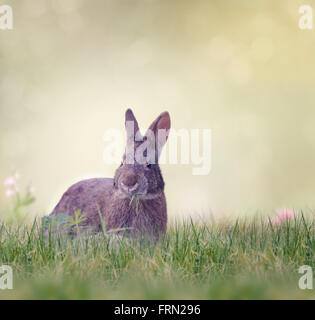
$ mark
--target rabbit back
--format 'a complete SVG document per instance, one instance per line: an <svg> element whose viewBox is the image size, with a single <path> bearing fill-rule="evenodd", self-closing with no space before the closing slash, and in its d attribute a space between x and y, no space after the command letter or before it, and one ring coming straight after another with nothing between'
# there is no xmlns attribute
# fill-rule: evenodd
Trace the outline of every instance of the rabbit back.
<svg viewBox="0 0 315 320"><path fill-rule="evenodd" d="M92 178L94 179L83 180L71 186L63 195L61 199L50 215L53 216L60 214L64 214L74 216L76 211L79 210L83 213L86 213L86 220L79 225L84 226L88 226L96 231L100 231L100 212L101 214L110 201L113 185L113 179L107 178Z"/></svg>

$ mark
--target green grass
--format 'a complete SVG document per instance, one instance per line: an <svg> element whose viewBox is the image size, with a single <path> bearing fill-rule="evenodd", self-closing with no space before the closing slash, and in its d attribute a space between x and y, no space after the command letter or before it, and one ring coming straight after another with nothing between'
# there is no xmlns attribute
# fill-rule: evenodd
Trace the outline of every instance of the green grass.
<svg viewBox="0 0 315 320"><path fill-rule="evenodd" d="M266 218L258 217L227 222L195 223L189 221L171 224L165 238L156 247L144 247L137 243L128 243L123 240L112 240L102 234L74 239L59 235L54 238L45 239L40 226L36 222L31 226L0 225L0 265L7 264L13 268L14 276L14 290L0 290L0 299L226 299L315 299L315 290L302 290L298 288L298 280L301 276L298 272L298 268L303 265L315 266L314 260L315 238L315 217L305 218L301 215L274 228Z"/></svg>

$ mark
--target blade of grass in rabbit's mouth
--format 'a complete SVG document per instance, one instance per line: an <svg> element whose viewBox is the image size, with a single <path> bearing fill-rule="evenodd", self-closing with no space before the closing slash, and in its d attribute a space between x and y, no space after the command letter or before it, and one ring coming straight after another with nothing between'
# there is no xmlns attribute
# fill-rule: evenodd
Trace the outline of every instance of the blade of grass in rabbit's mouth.
<svg viewBox="0 0 315 320"><path fill-rule="evenodd" d="M136 200L136 213L138 216L139 209L138 211L139 207L139 198L137 194L133 195L132 194L129 205L131 205L134 199Z"/></svg>

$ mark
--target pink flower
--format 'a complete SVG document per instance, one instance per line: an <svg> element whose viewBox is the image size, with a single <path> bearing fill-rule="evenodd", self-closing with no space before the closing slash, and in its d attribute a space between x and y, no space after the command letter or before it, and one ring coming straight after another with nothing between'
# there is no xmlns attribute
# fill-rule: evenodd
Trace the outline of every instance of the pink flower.
<svg viewBox="0 0 315 320"><path fill-rule="evenodd" d="M293 218L295 214L293 210L291 209L284 209L280 211L279 210L278 215L281 220L285 220L291 218Z"/></svg>
<svg viewBox="0 0 315 320"><path fill-rule="evenodd" d="M13 196L15 194L15 190L11 189L8 189L6 192L6 197L8 197L8 198Z"/></svg>
<svg viewBox="0 0 315 320"><path fill-rule="evenodd" d="M34 187L32 186L30 186L29 189L29 193L32 195L34 195L36 191Z"/></svg>
<svg viewBox="0 0 315 320"><path fill-rule="evenodd" d="M19 180L20 176L19 172L16 171L14 174L15 181Z"/></svg>
<svg viewBox="0 0 315 320"><path fill-rule="evenodd" d="M283 223L287 220L293 218L294 218L295 214L293 210L291 209L286 209L286 208L279 211L278 210L277 216L271 219L272 224L278 225L279 224Z"/></svg>
<svg viewBox="0 0 315 320"><path fill-rule="evenodd" d="M4 184L7 188L8 187L12 186L16 184L16 180L15 176L12 176L8 177L6 180L5 178Z"/></svg>
<svg viewBox="0 0 315 320"><path fill-rule="evenodd" d="M13 175L8 177L8 178L5 179L4 184L7 187L15 186L17 182L17 180L20 178L20 174L16 171Z"/></svg>

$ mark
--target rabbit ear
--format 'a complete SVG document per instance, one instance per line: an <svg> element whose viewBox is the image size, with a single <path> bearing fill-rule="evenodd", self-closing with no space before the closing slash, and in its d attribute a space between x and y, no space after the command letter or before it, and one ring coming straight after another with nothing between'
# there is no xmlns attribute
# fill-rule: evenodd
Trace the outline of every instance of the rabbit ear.
<svg viewBox="0 0 315 320"><path fill-rule="evenodd" d="M165 144L168 138L169 130L171 126L170 116L168 112L166 111L159 116L157 118L150 126L148 130L149 131L150 131L154 134L155 138L155 147L157 150L157 159L159 156L162 148ZM160 132L158 131L161 130Z"/></svg>
<svg viewBox="0 0 315 320"><path fill-rule="evenodd" d="M169 130L171 125L169 113L166 111L159 116L157 118L150 126L149 129L150 130L156 135L158 134L158 130L163 130L163 129L168 131Z"/></svg>
<svg viewBox="0 0 315 320"><path fill-rule="evenodd" d="M131 109L127 109L125 115L125 128L126 126L128 141L129 139L129 138L133 137L133 139L135 138L136 134L139 130L138 122L137 121Z"/></svg>

